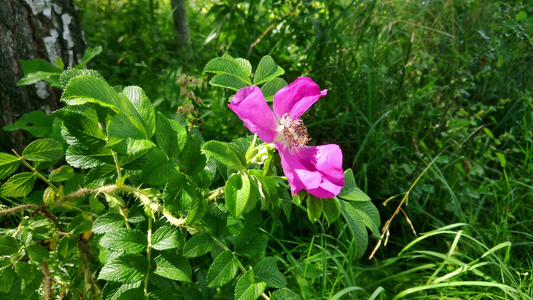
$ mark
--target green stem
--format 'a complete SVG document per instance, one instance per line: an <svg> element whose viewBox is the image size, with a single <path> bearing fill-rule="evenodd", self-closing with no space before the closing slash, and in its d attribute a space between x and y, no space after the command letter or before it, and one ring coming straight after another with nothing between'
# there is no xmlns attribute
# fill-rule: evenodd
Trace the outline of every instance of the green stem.
<svg viewBox="0 0 533 300"><path fill-rule="evenodd" d="M149 298L148 291L148 287L149 277L151 266L151 251L152 245L151 241L152 233L152 218L153 216L150 212L148 215L148 235L147 256L147 260L148 264L147 271L144 281L144 294L147 299Z"/></svg>
<svg viewBox="0 0 533 300"><path fill-rule="evenodd" d="M63 192L58 189L54 184L41 174L32 166L20 155L13 149L12 150L13 152L25 166L29 168L34 174L40 178L52 188L56 194L58 194L61 196L63 196Z"/></svg>
<svg viewBox="0 0 533 300"><path fill-rule="evenodd" d="M121 182L122 175L121 172L121 167L119 163L118 157L115 151L111 151L115 164L117 171L118 176L117 179L117 183L120 182Z"/></svg>

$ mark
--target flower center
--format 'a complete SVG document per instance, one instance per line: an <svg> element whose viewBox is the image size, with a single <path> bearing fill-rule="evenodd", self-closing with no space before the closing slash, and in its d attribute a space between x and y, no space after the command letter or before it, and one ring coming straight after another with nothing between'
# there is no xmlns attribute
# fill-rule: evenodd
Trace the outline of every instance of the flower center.
<svg viewBox="0 0 533 300"><path fill-rule="evenodd" d="M283 116L281 120L283 138L288 144L290 148L304 149L309 141L311 140L308 136L307 129L301 119L292 119L287 112Z"/></svg>

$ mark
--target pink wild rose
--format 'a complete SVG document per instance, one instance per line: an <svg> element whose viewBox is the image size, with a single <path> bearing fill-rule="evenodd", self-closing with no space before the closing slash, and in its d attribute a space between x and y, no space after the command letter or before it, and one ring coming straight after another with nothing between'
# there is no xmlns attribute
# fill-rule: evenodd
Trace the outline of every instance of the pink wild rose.
<svg viewBox="0 0 533 300"><path fill-rule="evenodd" d="M308 108L322 96L327 95L327 90L320 91L319 86L309 78L301 77L289 85L283 88L276 93L273 100L273 112L269 107L260 89L255 86L242 88L232 99L229 108L234 111L252 133L257 134L262 141L269 143L273 142L280 155L283 169L294 195L303 189L319 198L330 198L338 195L344 184L344 174L342 168L342 152L338 145L332 144L317 146L306 146L309 140L307 130L300 117Z"/></svg>

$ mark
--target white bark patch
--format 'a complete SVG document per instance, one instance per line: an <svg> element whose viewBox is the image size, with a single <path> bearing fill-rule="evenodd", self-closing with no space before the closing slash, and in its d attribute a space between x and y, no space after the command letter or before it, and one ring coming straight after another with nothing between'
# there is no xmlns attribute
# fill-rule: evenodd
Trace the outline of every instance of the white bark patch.
<svg viewBox="0 0 533 300"><path fill-rule="evenodd" d="M40 81L36 83L35 84L37 96L41 99L45 99L49 97L51 95L47 92L46 87L47 84L44 81Z"/></svg>
<svg viewBox="0 0 533 300"><path fill-rule="evenodd" d="M52 5L51 0L25 0L25 1L31 8L34 15L36 15L42 12L47 8L50 8ZM49 13L51 13L50 10Z"/></svg>
<svg viewBox="0 0 533 300"><path fill-rule="evenodd" d="M70 35L70 31L69 26L72 21L72 17L69 15L65 13L66 14L62 14L61 16L63 23L63 38L66 42L67 40L68 47L66 48L70 49L74 47L74 43L71 33Z"/></svg>
<svg viewBox="0 0 533 300"><path fill-rule="evenodd" d="M53 8L54 10L57 14L61 14L62 12L62 7L56 4L53 4Z"/></svg>
<svg viewBox="0 0 533 300"><path fill-rule="evenodd" d="M45 46L49 56L49 60L55 62L59 55L57 40L57 39L59 35L57 31L58 30L52 29L50 31L50 36L44 37L43 40L45 44Z"/></svg>

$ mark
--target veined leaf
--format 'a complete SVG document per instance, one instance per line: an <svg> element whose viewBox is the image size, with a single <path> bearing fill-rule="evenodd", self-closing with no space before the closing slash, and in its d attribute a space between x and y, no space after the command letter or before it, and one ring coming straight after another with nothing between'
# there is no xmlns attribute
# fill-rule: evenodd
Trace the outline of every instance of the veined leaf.
<svg viewBox="0 0 533 300"><path fill-rule="evenodd" d="M19 277L11 267L7 266L6 267L0 268L0 292L8 292L12 290L20 289L20 285L21 281Z"/></svg>
<svg viewBox="0 0 533 300"><path fill-rule="evenodd" d="M2 235L4 236L0 236L0 256L6 256L16 254L19 250L21 246L19 242L14 238L10 236Z"/></svg>
<svg viewBox="0 0 533 300"><path fill-rule="evenodd" d="M47 161L54 162L60 159L63 155L63 148L61 143L55 140L51 139L39 139L29 144L23 151L22 156L26 159L32 161L43 162Z"/></svg>
<svg viewBox="0 0 533 300"><path fill-rule="evenodd" d="M266 282L268 286L275 288L282 288L287 285L287 281L285 277L279 270L276 264L276 258L272 257L266 257L257 262L253 269L256 280Z"/></svg>
<svg viewBox="0 0 533 300"><path fill-rule="evenodd" d="M248 60L241 58L235 58L235 60L239 65L241 68L241 69L245 71L248 77L251 76L252 69L252 65L251 64Z"/></svg>
<svg viewBox="0 0 533 300"><path fill-rule="evenodd" d="M29 85L37 82L43 80L49 84L53 86L61 89L61 85L59 83L59 78L61 70L49 62L41 59L35 59L33 60L20 60L21 66L22 66L25 77L20 80L17 84L17 86L24 85Z"/></svg>
<svg viewBox="0 0 533 300"><path fill-rule="evenodd" d="M192 197L191 202L190 208L187 216L186 223L188 225L192 225L202 219L205 214L207 207L207 203L205 199L198 193L196 193L196 196Z"/></svg>
<svg viewBox="0 0 533 300"><path fill-rule="evenodd" d="M231 144L218 141L210 141L205 143L202 147L202 153L209 155L216 159L225 165L237 171L245 169L246 165L246 159L243 152L237 147Z"/></svg>
<svg viewBox="0 0 533 300"><path fill-rule="evenodd" d="M207 233L203 232L199 232L192 236L185 245L183 252L186 257L198 257L203 255L210 251L214 245L214 240Z"/></svg>
<svg viewBox="0 0 533 300"><path fill-rule="evenodd" d="M0 188L0 197L21 197L25 196L31 192L33 188L35 181L36 177L33 172L25 172L19 173L14 175L5 182Z"/></svg>
<svg viewBox="0 0 533 300"><path fill-rule="evenodd" d="M236 173L228 179L225 185L225 198L228 209L234 218L241 216L250 198L251 192L251 184L248 176L241 174Z"/></svg>
<svg viewBox="0 0 533 300"><path fill-rule="evenodd" d="M72 219L71 221L67 227L67 232L68 232L73 235L77 235L85 232L91 230L92 226L92 222L89 220L83 215L79 215Z"/></svg>
<svg viewBox="0 0 533 300"><path fill-rule="evenodd" d="M154 260L157 266L154 273L164 277L172 280L176 280L186 282L191 282L192 272L190 264L187 258L183 257L182 255L178 255L167 253L162 253L161 255L157 256Z"/></svg>
<svg viewBox="0 0 533 300"><path fill-rule="evenodd" d="M20 164L20 160L15 156L10 154L4 153L0 153L0 179L2 179L10 175L14 172L15 172L18 167Z"/></svg>
<svg viewBox="0 0 533 300"><path fill-rule="evenodd" d="M101 165L105 163L112 164L114 163L112 155L111 150L107 148L102 148L87 150L78 147L70 146L66 152L66 160L70 166L77 168L86 169L94 168Z"/></svg>
<svg viewBox="0 0 533 300"><path fill-rule="evenodd" d="M165 205L165 208L178 215L182 213L182 211L191 205L194 199L199 198L203 199L196 189L196 187L186 178L184 174L176 171L168 180L168 184L167 184L163 193L163 197Z"/></svg>
<svg viewBox="0 0 533 300"><path fill-rule="evenodd" d="M67 165L64 165L56 169L51 172L48 179L52 182L57 182L66 181L72 178L75 174L72 167L71 167Z"/></svg>
<svg viewBox="0 0 533 300"><path fill-rule="evenodd" d="M331 225L340 215L340 206L338 200L335 198L325 198L327 199L322 199L322 206L324 215L328 223L328 225Z"/></svg>
<svg viewBox="0 0 533 300"><path fill-rule="evenodd" d="M163 152L157 148L153 148L147 153L148 161L142 171L141 176L141 180L146 183L156 186L161 186L165 184L174 176L178 173L177 168L177 164L172 161L169 161Z"/></svg>
<svg viewBox="0 0 533 300"><path fill-rule="evenodd" d="M249 270L240 277L236 285L235 290L235 300L252 300L256 299L261 296L265 289L267 285L265 282L257 280L254 276L253 270Z"/></svg>
<svg viewBox="0 0 533 300"><path fill-rule="evenodd" d="M11 131L21 129L25 130L29 132L35 137L46 137L52 134L54 117L47 115L41 110L36 110L31 112L23 114L17 122L4 126L2 130Z"/></svg>
<svg viewBox="0 0 533 300"><path fill-rule="evenodd" d="M187 133L186 129L182 126L175 120L169 119L164 116L159 112L157 114L157 119L156 142L159 147L168 158L177 157L184 147L187 140Z"/></svg>
<svg viewBox="0 0 533 300"><path fill-rule="evenodd" d="M232 90L237 92L240 89L249 86L239 78L236 76L223 73L225 74L218 74L214 76L213 77L210 81L209 83L214 86L222 87L231 89Z"/></svg>
<svg viewBox="0 0 533 300"><path fill-rule="evenodd" d="M70 236L66 235L60 241L58 247L58 252L60 259L69 258L70 258L78 252L78 245L76 241Z"/></svg>
<svg viewBox="0 0 533 300"><path fill-rule="evenodd" d="M66 87L69 81L73 78L78 76L87 75L95 77L100 79L105 80L100 74L100 73L94 70L88 69L79 69L71 68L69 67L68 69L63 71L60 76L59 81L61 85L61 89L66 89Z"/></svg>
<svg viewBox="0 0 533 300"><path fill-rule="evenodd" d="M345 184L339 193L338 197L346 200L355 201L370 201L371 199L362 191L356 185L352 169L347 169L344 173L346 178L344 178Z"/></svg>
<svg viewBox="0 0 533 300"><path fill-rule="evenodd" d="M254 256L259 255L266 250L268 240L268 236L252 224L247 223L241 232L237 235L235 239L234 250L240 255L246 257L250 257Z"/></svg>
<svg viewBox="0 0 533 300"><path fill-rule="evenodd" d="M354 237L356 248L356 257L362 257L368 245L368 235L367 230L364 223L356 209L349 203L345 201L339 201L341 212L347 223Z"/></svg>
<svg viewBox="0 0 533 300"><path fill-rule="evenodd" d="M158 250L164 250L180 248L184 243L185 238L182 232L177 228L171 226L165 225L156 230L152 236L152 248Z"/></svg>
<svg viewBox="0 0 533 300"><path fill-rule="evenodd" d="M105 80L89 75L81 75L70 79L61 98L61 100L70 105L79 105L87 103L95 103L103 107L108 107L112 109L116 112L119 112L121 106L120 102L122 101L117 93Z"/></svg>
<svg viewBox="0 0 533 300"><path fill-rule="evenodd" d="M300 300L303 298L302 297L291 290L287 288L283 288L275 291L272 293L271 300Z"/></svg>
<svg viewBox="0 0 533 300"><path fill-rule="evenodd" d="M277 66L271 56L267 55L262 58L258 66L254 76L254 85L258 85L273 79L279 76L284 74L284 70L281 67Z"/></svg>
<svg viewBox="0 0 533 300"><path fill-rule="evenodd" d="M217 256L210 267L206 278L206 282L210 288L220 287L227 283L233 279L237 273L238 269L238 258L229 251L224 251Z"/></svg>
<svg viewBox="0 0 533 300"><path fill-rule="evenodd" d="M146 257L140 255L132 254L126 254L119 256L113 260L106 263L102 268L98 277L98 279L118 282L125 283L134 283L140 281L147 272L147 262Z"/></svg>
<svg viewBox="0 0 533 300"><path fill-rule="evenodd" d="M15 270L16 274L20 276L23 279L27 281L32 281L34 280L41 281L44 277L43 273L37 269L38 268L34 265L26 262L20 262L20 261L15 264Z"/></svg>
<svg viewBox="0 0 533 300"><path fill-rule="evenodd" d="M97 234L110 232L114 232L125 227L125 220L123 216L119 214L113 213L107 213L100 216L93 222L92 231Z"/></svg>
<svg viewBox="0 0 533 300"><path fill-rule="evenodd" d="M116 251L120 251L132 254L136 254L140 253L146 249L147 245L147 238L145 234L139 230L135 229L120 228L110 232L108 232L102 237L100 241L100 245L105 248Z"/></svg>
<svg viewBox="0 0 533 300"><path fill-rule="evenodd" d="M187 141L182 151L179 156L181 162L181 166L184 170L184 174L185 173L192 176L203 171L206 164L206 159L205 155L201 154L201 142L199 138L195 135L190 134L187 139Z"/></svg>
<svg viewBox="0 0 533 300"><path fill-rule="evenodd" d="M54 114L63 121L61 133L66 142L70 145L85 149L99 148L105 146L106 142L106 137L98 123L98 118L95 111L91 111L84 105L76 107L68 106L57 111Z"/></svg>
<svg viewBox="0 0 533 300"><path fill-rule="evenodd" d="M315 222L319 219L322 214L323 210L322 199L316 197L312 195L309 195L306 199L308 216L310 221L314 223Z"/></svg>
<svg viewBox="0 0 533 300"><path fill-rule="evenodd" d="M273 98L276 93L282 88L288 85L288 84L284 79L280 78L275 78L265 83L261 88L261 90L266 101L269 102L273 101Z"/></svg>
<svg viewBox="0 0 533 300"><path fill-rule="evenodd" d="M37 244L33 244L25 248L26 253L30 259L37 262L41 262L49 258L49 253L48 249L47 249L42 246Z"/></svg>
<svg viewBox="0 0 533 300"><path fill-rule="evenodd" d="M375 238L379 238L380 236L379 228L381 224L380 220L379 211L372 202L354 202L350 203L355 209L361 218L363 222L371 231Z"/></svg>
<svg viewBox="0 0 533 300"><path fill-rule="evenodd" d="M206 64L203 71L218 74L227 74L232 75L238 78L248 85L251 85L251 82L247 73L247 70L244 70L237 61L225 57L223 58L217 58L213 59Z"/></svg>
<svg viewBox="0 0 533 300"><path fill-rule="evenodd" d="M140 116L145 129L146 137L150 138L154 135L156 127L156 116L155 111L152 104L149 99L146 95L142 88L135 86L127 86L122 92L131 102Z"/></svg>
<svg viewBox="0 0 533 300"><path fill-rule="evenodd" d="M107 282L103 289L102 294L104 300L120 300L118 299L126 300L133 300L140 299L144 297L142 288L141 287L142 281L140 280L136 282L123 284L119 282L113 282L111 281Z"/></svg>
<svg viewBox="0 0 533 300"><path fill-rule="evenodd" d="M82 61L80 64L76 65L76 68L80 69L84 66L93 58L98 55L102 52L102 48L101 46L98 46L93 48L89 47L88 46L83 55Z"/></svg>

